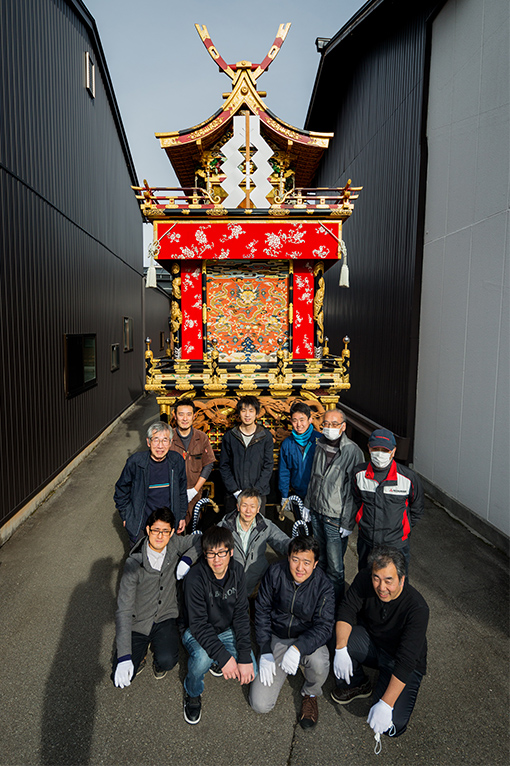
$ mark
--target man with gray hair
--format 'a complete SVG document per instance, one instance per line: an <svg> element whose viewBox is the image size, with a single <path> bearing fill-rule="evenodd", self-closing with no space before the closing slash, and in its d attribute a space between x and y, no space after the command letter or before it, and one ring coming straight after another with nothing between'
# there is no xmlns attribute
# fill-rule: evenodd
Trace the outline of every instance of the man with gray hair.
<svg viewBox="0 0 510 766"><path fill-rule="evenodd" d="M310 509L313 534L320 546L319 567L325 570L333 585L337 602L341 600L345 591L344 574L344 557L349 536L354 528L355 520L355 506L353 501L351 481L354 468L363 458L362 450L345 435L346 424L344 413L338 409L325 411L322 429L322 435L317 441L305 503L305 508Z"/></svg>
<svg viewBox="0 0 510 766"><path fill-rule="evenodd" d="M148 451L136 452L128 458L121 475L115 486L114 500L132 545L145 534L146 521L153 511L162 507L170 508L175 518L177 533L183 533L187 508L187 488L185 462L179 454L169 451L173 431L167 423L160 421L151 425L147 432L147 441Z"/></svg>

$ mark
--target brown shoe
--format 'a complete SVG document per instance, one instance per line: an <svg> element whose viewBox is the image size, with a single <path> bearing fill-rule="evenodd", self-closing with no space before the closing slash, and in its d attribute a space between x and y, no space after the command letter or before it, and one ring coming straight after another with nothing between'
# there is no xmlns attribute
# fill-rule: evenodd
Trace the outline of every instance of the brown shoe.
<svg viewBox="0 0 510 766"><path fill-rule="evenodd" d="M301 711L299 721L300 726L304 729L311 728L315 726L318 720L318 707L317 698L306 695L302 699Z"/></svg>

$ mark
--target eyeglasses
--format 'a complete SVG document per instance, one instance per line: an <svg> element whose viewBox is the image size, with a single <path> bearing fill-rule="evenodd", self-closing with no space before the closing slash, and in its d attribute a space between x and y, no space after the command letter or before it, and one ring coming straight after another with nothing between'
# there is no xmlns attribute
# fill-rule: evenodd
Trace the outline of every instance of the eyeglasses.
<svg viewBox="0 0 510 766"><path fill-rule="evenodd" d="M228 554L231 551L227 550L221 550L219 551L208 551L204 553L204 554L206 558L211 560L215 558L216 557L221 558L225 558Z"/></svg>
<svg viewBox="0 0 510 766"><path fill-rule="evenodd" d="M156 445L166 445L170 443L170 442L169 438L158 439L154 437L149 440Z"/></svg>
<svg viewBox="0 0 510 766"><path fill-rule="evenodd" d="M150 532L155 535L158 536L168 537L171 533L171 530L165 530L150 528Z"/></svg>
<svg viewBox="0 0 510 766"><path fill-rule="evenodd" d="M336 428L340 428L343 424L343 422L339 423L340 422L324 422L321 427L323 428L327 428L331 427Z"/></svg>

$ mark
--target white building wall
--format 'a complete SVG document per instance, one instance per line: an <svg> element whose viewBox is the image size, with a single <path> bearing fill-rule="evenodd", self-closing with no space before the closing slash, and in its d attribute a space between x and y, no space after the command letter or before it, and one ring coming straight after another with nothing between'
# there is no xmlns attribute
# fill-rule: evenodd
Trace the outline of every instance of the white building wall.
<svg viewBox="0 0 510 766"><path fill-rule="evenodd" d="M508 0L449 0L433 23L428 122L428 167L414 468L444 493L508 535L510 531L510 353L509 311L510 247L510 5Z"/></svg>

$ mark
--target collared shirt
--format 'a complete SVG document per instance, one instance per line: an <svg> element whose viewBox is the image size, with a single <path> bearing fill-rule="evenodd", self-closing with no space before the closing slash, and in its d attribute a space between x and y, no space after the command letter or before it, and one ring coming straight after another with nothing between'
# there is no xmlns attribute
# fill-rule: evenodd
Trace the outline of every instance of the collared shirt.
<svg viewBox="0 0 510 766"><path fill-rule="evenodd" d="M244 530L240 522L239 514L236 519L236 529L240 537L242 546L245 553L247 552L248 544L250 533L255 523L256 516L253 520L248 530Z"/></svg>
<svg viewBox="0 0 510 766"><path fill-rule="evenodd" d="M147 555L149 562L153 569L160 571L162 567L164 559L166 554L167 546L160 552L153 550L147 541Z"/></svg>

